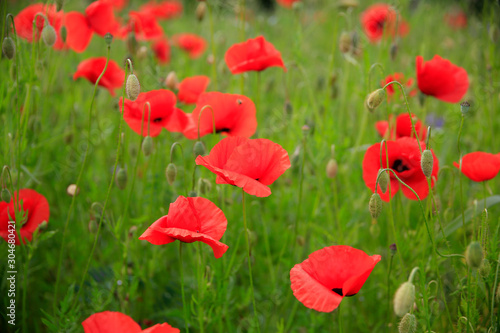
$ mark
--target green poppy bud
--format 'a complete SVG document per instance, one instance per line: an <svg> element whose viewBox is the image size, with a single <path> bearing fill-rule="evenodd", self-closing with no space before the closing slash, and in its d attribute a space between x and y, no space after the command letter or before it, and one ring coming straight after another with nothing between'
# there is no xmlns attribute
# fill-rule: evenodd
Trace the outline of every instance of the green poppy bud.
<svg viewBox="0 0 500 333"><path fill-rule="evenodd" d="M197 141L194 146L193 148L194 156L196 157L200 155L204 155L206 154L206 150L205 146L202 141Z"/></svg>
<svg viewBox="0 0 500 333"><path fill-rule="evenodd" d="M16 49L15 44L12 38L10 37L5 37L2 44L2 50L4 55L9 59L13 59L15 55Z"/></svg>
<svg viewBox="0 0 500 333"><path fill-rule="evenodd" d="M199 178L198 181L198 187L199 191L202 195L206 195L208 193L212 190L212 183L208 180L203 178Z"/></svg>
<svg viewBox="0 0 500 333"><path fill-rule="evenodd" d="M469 244L466 250L465 257L466 257L466 261L469 266L470 267L474 269L478 269L481 265L483 261L483 251L481 246L479 242L475 241Z"/></svg>
<svg viewBox="0 0 500 333"><path fill-rule="evenodd" d="M479 269L479 273L482 278L487 278L491 270L491 265L488 259L484 258L486 259L483 259L482 263Z"/></svg>
<svg viewBox="0 0 500 333"><path fill-rule="evenodd" d="M382 169L380 169L379 172L378 180L378 184L382 192L384 193L387 191L388 185L390 181L390 178L387 172L386 171L382 171Z"/></svg>
<svg viewBox="0 0 500 333"><path fill-rule="evenodd" d="M470 103L466 101L465 101L460 104L461 112L464 115L468 113L470 108Z"/></svg>
<svg viewBox="0 0 500 333"><path fill-rule="evenodd" d="M427 149L422 152L421 159L421 167L424 174L427 178L431 177L433 168L433 156L431 151Z"/></svg>
<svg viewBox="0 0 500 333"><path fill-rule="evenodd" d="M121 190L125 189L125 188L127 184L127 173L125 169L124 168L120 168L117 173L115 178L115 182L118 188Z"/></svg>
<svg viewBox="0 0 500 333"><path fill-rule="evenodd" d="M328 178L335 178L337 174L338 170L338 165L335 159L331 158L327 164L326 169L326 174Z"/></svg>
<svg viewBox="0 0 500 333"><path fill-rule="evenodd" d="M91 206L91 211L95 219L100 219L103 213L103 209L102 205L96 202L93 202Z"/></svg>
<svg viewBox="0 0 500 333"><path fill-rule="evenodd" d="M146 157L150 155L153 151L153 139L149 135L145 137L142 143L142 150L144 154Z"/></svg>
<svg viewBox="0 0 500 333"><path fill-rule="evenodd" d="M195 13L197 20L201 22L206 14L207 6L205 2L200 2L197 7Z"/></svg>
<svg viewBox="0 0 500 333"><path fill-rule="evenodd" d="M57 35L55 30L52 25L46 23L46 24L43 29L41 35L44 42L47 46L52 47L55 43L57 39Z"/></svg>
<svg viewBox="0 0 500 333"><path fill-rule="evenodd" d="M10 191L6 188L3 188L1 191L1 200L7 203L10 203L11 199L11 195Z"/></svg>
<svg viewBox="0 0 500 333"><path fill-rule="evenodd" d="M369 210L371 215L373 219L377 219L380 214L382 210L382 201L380 195L377 193L373 193L370 199L369 204Z"/></svg>
<svg viewBox="0 0 500 333"><path fill-rule="evenodd" d="M140 92L140 83L136 75L134 74L130 74L127 79L126 86L126 90L127 96L130 100L135 101L137 98Z"/></svg>
<svg viewBox="0 0 500 333"><path fill-rule="evenodd" d="M416 333L417 323L416 317L412 314L410 313L406 313L402 319L398 327L398 329L399 333Z"/></svg>
<svg viewBox="0 0 500 333"><path fill-rule="evenodd" d="M381 88L374 91L368 95L366 102L367 106L372 110L376 109L383 101L385 98L386 94L384 89Z"/></svg>
<svg viewBox="0 0 500 333"><path fill-rule="evenodd" d="M400 286L396 292L394 298L394 311L397 316L401 317L408 313L413 305L415 300L415 287L412 282L407 281L400 285Z"/></svg>
<svg viewBox="0 0 500 333"><path fill-rule="evenodd" d="M109 46L110 46L113 40L113 35L109 32L104 35L104 37L105 43Z"/></svg>
<svg viewBox="0 0 500 333"><path fill-rule="evenodd" d="M177 173L177 169L175 165L176 164L171 163L169 164L168 165L166 171L166 176L167 180L170 185L174 185L173 184L176 178Z"/></svg>

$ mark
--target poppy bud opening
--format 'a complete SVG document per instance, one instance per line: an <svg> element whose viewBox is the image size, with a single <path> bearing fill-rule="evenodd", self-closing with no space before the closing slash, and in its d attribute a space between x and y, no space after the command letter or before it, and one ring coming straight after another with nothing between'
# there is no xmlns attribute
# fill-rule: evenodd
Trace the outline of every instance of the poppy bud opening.
<svg viewBox="0 0 500 333"><path fill-rule="evenodd" d="M10 203L11 199L11 195L10 191L6 188L3 188L1 191L1 200L7 203Z"/></svg>
<svg viewBox="0 0 500 333"><path fill-rule="evenodd" d="M335 159L331 158L333 159L330 159L326 167L326 174L328 178L335 178L337 174L338 170L338 165Z"/></svg>
<svg viewBox="0 0 500 333"><path fill-rule="evenodd" d="M166 176L167 180L170 185L174 185L173 184L176 178L177 173L177 169L175 165L176 164L171 163L169 164L168 165L166 171Z"/></svg>
<svg viewBox="0 0 500 333"><path fill-rule="evenodd" d="M153 141L152 137L148 135L148 136L145 137L142 143L142 150L144 154L146 157L150 155L153 151Z"/></svg>
<svg viewBox="0 0 500 333"><path fill-rule="evenodd" d="M5 37L2 44L2 50L4 55L9 59L13 59L15 55L16 49L15 44L12 38L10 37Z"/></svg>
<svg viewBox="0 0 500 333"><path fill-rule="evenodd" d="M52 47L55 43L57 39L57 35L55 30L52 25L48 24L46 24L43 29L41 35L44 42L47 46Z"/></svg>
<svg viewBox="0 0 500 333"><path fill-rule="evenodd" d="M373 193L370 199L369 204L369 210L371 215L373 219L377 219L380 214L382 210L382 201L380 195L377 193Z"/></svg>
<svg viewBox="0 0 500 333"><path fill-rule="evenodd" d="M417 323L416 317L412 314L410 313L406 313L408 314L405 314L400 323L398 327L398 329L399 333L416 333Z"/></svg>
<svg viewBox="0 0 500 333"><path fill-rule="evenodd" d="M374 91L368 95L366 103L370 111L375 109L382 103L386 96L385 90L381 88Z"/></svg>
<svg viewBox="0 0 500 333"><path fill-rule="evenodd" d="M431 151L427 149L422 152L421 159L421 166L423 173L427 178L431 177L433 169L433 156Z"/></svg>
<svg viewBox="0 0 500 333"><path fill-rule="evenodd" d="M193 148L194 156L196 157L200 155L202 155L202 156L206 154L206 150L205 146L202 141L197 141L194 146Z"/></svg>
<svg viewBox="0 0 500 333"><path fill-rule="evenodd" d="M385 193L387 190L390 180L389 176L387 172L380 169L379 172L378 180L378 184L382 192Z"/></svg>
<svg viewBox="0 0 500 333"><path fill-rule="evenodd" d="M130 100L135 101L137 98L140 92L140 83L136 75L134 74L130 74L127 79L126 86L126 90L127 96Z"/></svg>
<svg viewBox="0 0 500 333"><path fill-rule="evenodd" d="M124 168L120 168L117 173L115 178L115 182L118 188L121 190L125 189L125 188L127 184L127 173L125 169Z"/></svg>
<svg viewBox="0 0 500 333"><path fill-rule="evenodd" d="M405 315L405 314L409 312L414 303L415 297L415 287L412 282L407 281L400 285L400 286L396 292L394 298L394 311L397 316L401 317Z"/></svg>
<svg viewBox="0 0 500 333"><path fill-rule="evenodd" d="M481 265L483 261L483 251L481 246L479 242L475 241L469 244L466 250L465 257L466 257L466 261L469 266L470 267L474 269L478 269Z"/></svg>

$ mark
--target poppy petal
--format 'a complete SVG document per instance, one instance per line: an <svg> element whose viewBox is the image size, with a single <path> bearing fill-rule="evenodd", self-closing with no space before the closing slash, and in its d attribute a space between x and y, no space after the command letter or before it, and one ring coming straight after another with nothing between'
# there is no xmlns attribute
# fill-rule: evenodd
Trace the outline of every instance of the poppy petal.
<svg viewBox="0 0 500 333"><path fill-rule="evenodd" d="M180 330L171 326L167 323L162 323L164 324L157 324L153 326L142 331L142 333L180 333Z"/></svg>
<svg viewBox="0 0 500 333"><path fill-rule="evenodd" d="M138 333L142 331L140 326L131 318L123 313L117 312L106 311L98 313L92 315L83 322L82 324L85 333L113 333L117 332L124 333Z"/></svg>
<svg viewBox="0 0 500 333"><path fill-rule="evenodd" d="M67 30L67 35L66 42L69 47L74 51L78 53L82 52L86 49L92 38L93 31L88 25L86 17L82 14L78 12L70 12L65 15L65 26Z"/></svg>
<svg viewBox="0 0 500 333"><path fill-rule="evenodd" d="M500 155L496 154L492 154L484 152L475 152L464 155L462 158L462 173L467 177L473 181L478 182L486 181L492 179L496 177L500 170ZM456 162L453 162L454 166L459 169L460 165Z"/></svg>
<svg viewBox="0 0 500 333"><path fill-rule="evenodd" d="M192 104L196 103L201 94L205 91L208 86L210 82L210 78L201 74L200 76L195 76L186 78L179 84L179 88L178 95L179 100L187 104Z"/></svg>
<svg viewBox="0 0 500 333"><path fill-rule="evenodd" d="M107 33L109 33L116 37L120 35L120 23L116 20L113 9L112 5L110 3L99 1L95 1L88 6L85 11L86 16L88 24L93 30L97 35L103 36Z"/></svg>

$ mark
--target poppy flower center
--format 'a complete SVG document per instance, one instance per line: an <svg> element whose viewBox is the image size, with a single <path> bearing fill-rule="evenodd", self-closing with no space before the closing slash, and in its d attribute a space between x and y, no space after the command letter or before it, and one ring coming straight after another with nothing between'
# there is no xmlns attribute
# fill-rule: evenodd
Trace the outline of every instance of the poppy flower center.
<svg viewBox="0 0 500 333"><path fill-rule="evenodd" d="M222 129L218 129L217 128L216 133L220 133L223 132L228 133L230 132L230 128L220 128Z"/></svg>
<svg viewBox="0 0 500 333"><path fill-rule="evenodd" d="M158 123L162 121L162 119L163 118L159 117L154 119L153 120L154 123Z"/></svg>
<svg viewBox="0 0 500 333"><path fill-rule="evenodd" d="M395 160L391 167L391 169L395 170L396 172L401 173L405 171L410 170L403 162L401 159L396 159L398 160Z"/></svg>
<svg viewBox="0 0 500 333"><path fill-rule="evenodd" d="M343 294L342 288L334 288L331 290L341 296L344 296ZM350 295L345 295L345 298L346 297L350 297L355 295L357 294L352 294Z"/></svg>

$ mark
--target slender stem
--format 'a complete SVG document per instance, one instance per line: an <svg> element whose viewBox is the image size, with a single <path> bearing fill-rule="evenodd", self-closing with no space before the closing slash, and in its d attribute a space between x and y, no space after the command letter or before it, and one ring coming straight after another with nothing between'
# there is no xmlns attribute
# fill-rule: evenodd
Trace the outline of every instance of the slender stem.
<svg viewBox="0 0 500 333"><path fill-rule="evenodd" d="M499 256L497 260L497 265L496 270L494 283L492 292L491 303L491 312L490 310L491 316L491 326L493 326L494 318L494 309L496 292L499 272L500 262L500 253Z"/></svg>
<svg viewBox="0 0 500 333"><path fill-rule="evenodd" d="M183 313L185 322L186 332L190 333L189 332L189 315L188 311L189 311L188 305L186 302L185 296L184 281L184 270L183 266L182 247L182 243L180 240L179 245L179 251L180 265L181 285L181 291L183 306Z"/></svg>
<svg viewBox="0 0 500 333"><path fill-rule="evenodd" d="M461 119L461 120L457 141L457 145L459 156L459 175L460 197L460 202L461 210L462 222L464 237L464 244L468 243L467 242L465 230L465 217L464 206L463 197L462 166L462 156L460 144L460 140L462 132L464 121L464 117L462 114Z"/></svg>
<svg viewBox="0 0 500 333"><path fill-rule="evenodd" d="M260 332L260 327L256 305L254 293L253 276L252 272L251 253L250 242L248 233L246 213L245 198L245 193L242 189L242 205L243 215L244 231L247 247L247 258L250 284L251 294L252 303L254 312L254 319L256 327L258 332Z"/></svg>
<svg viewBox="0 0 500 333"><path fill-rule="evenodd" d="M201 246L200 242L197 242L198 263L197 267L198 283L198 320L200 332L203 333L204 331L204 316L205 318L203 306L204 298L204 281L203 272L204 266L202 256Z"/></svg>
<svg viewBox="0 0 500 333"><path fill-rule="evenodd" d="M392 267L393 259L394 255L391 254L389 265L389 268L387 276L387 296L388 316L388 323L392 322L391 321L390 319L391 317L392 312L391 309L391 301L390 282L390 276L392 271ZM389 325L388 327L388 331L390 331Z"/></svg>
<svg viewBox="0 0 500 333"><path fill-rule="evenodd" d="M300 173L299 187L298 200L296 216L296 221L295 219L293 238L292 237L293 247L292 245L293 250L292 253L295 253L295 250L297 242L298 227L298 223L300 219L302 203L303 188L304 172L305 161L306 149L307 138L305 133L304 132L302 143L303 148Z"/></svg>

